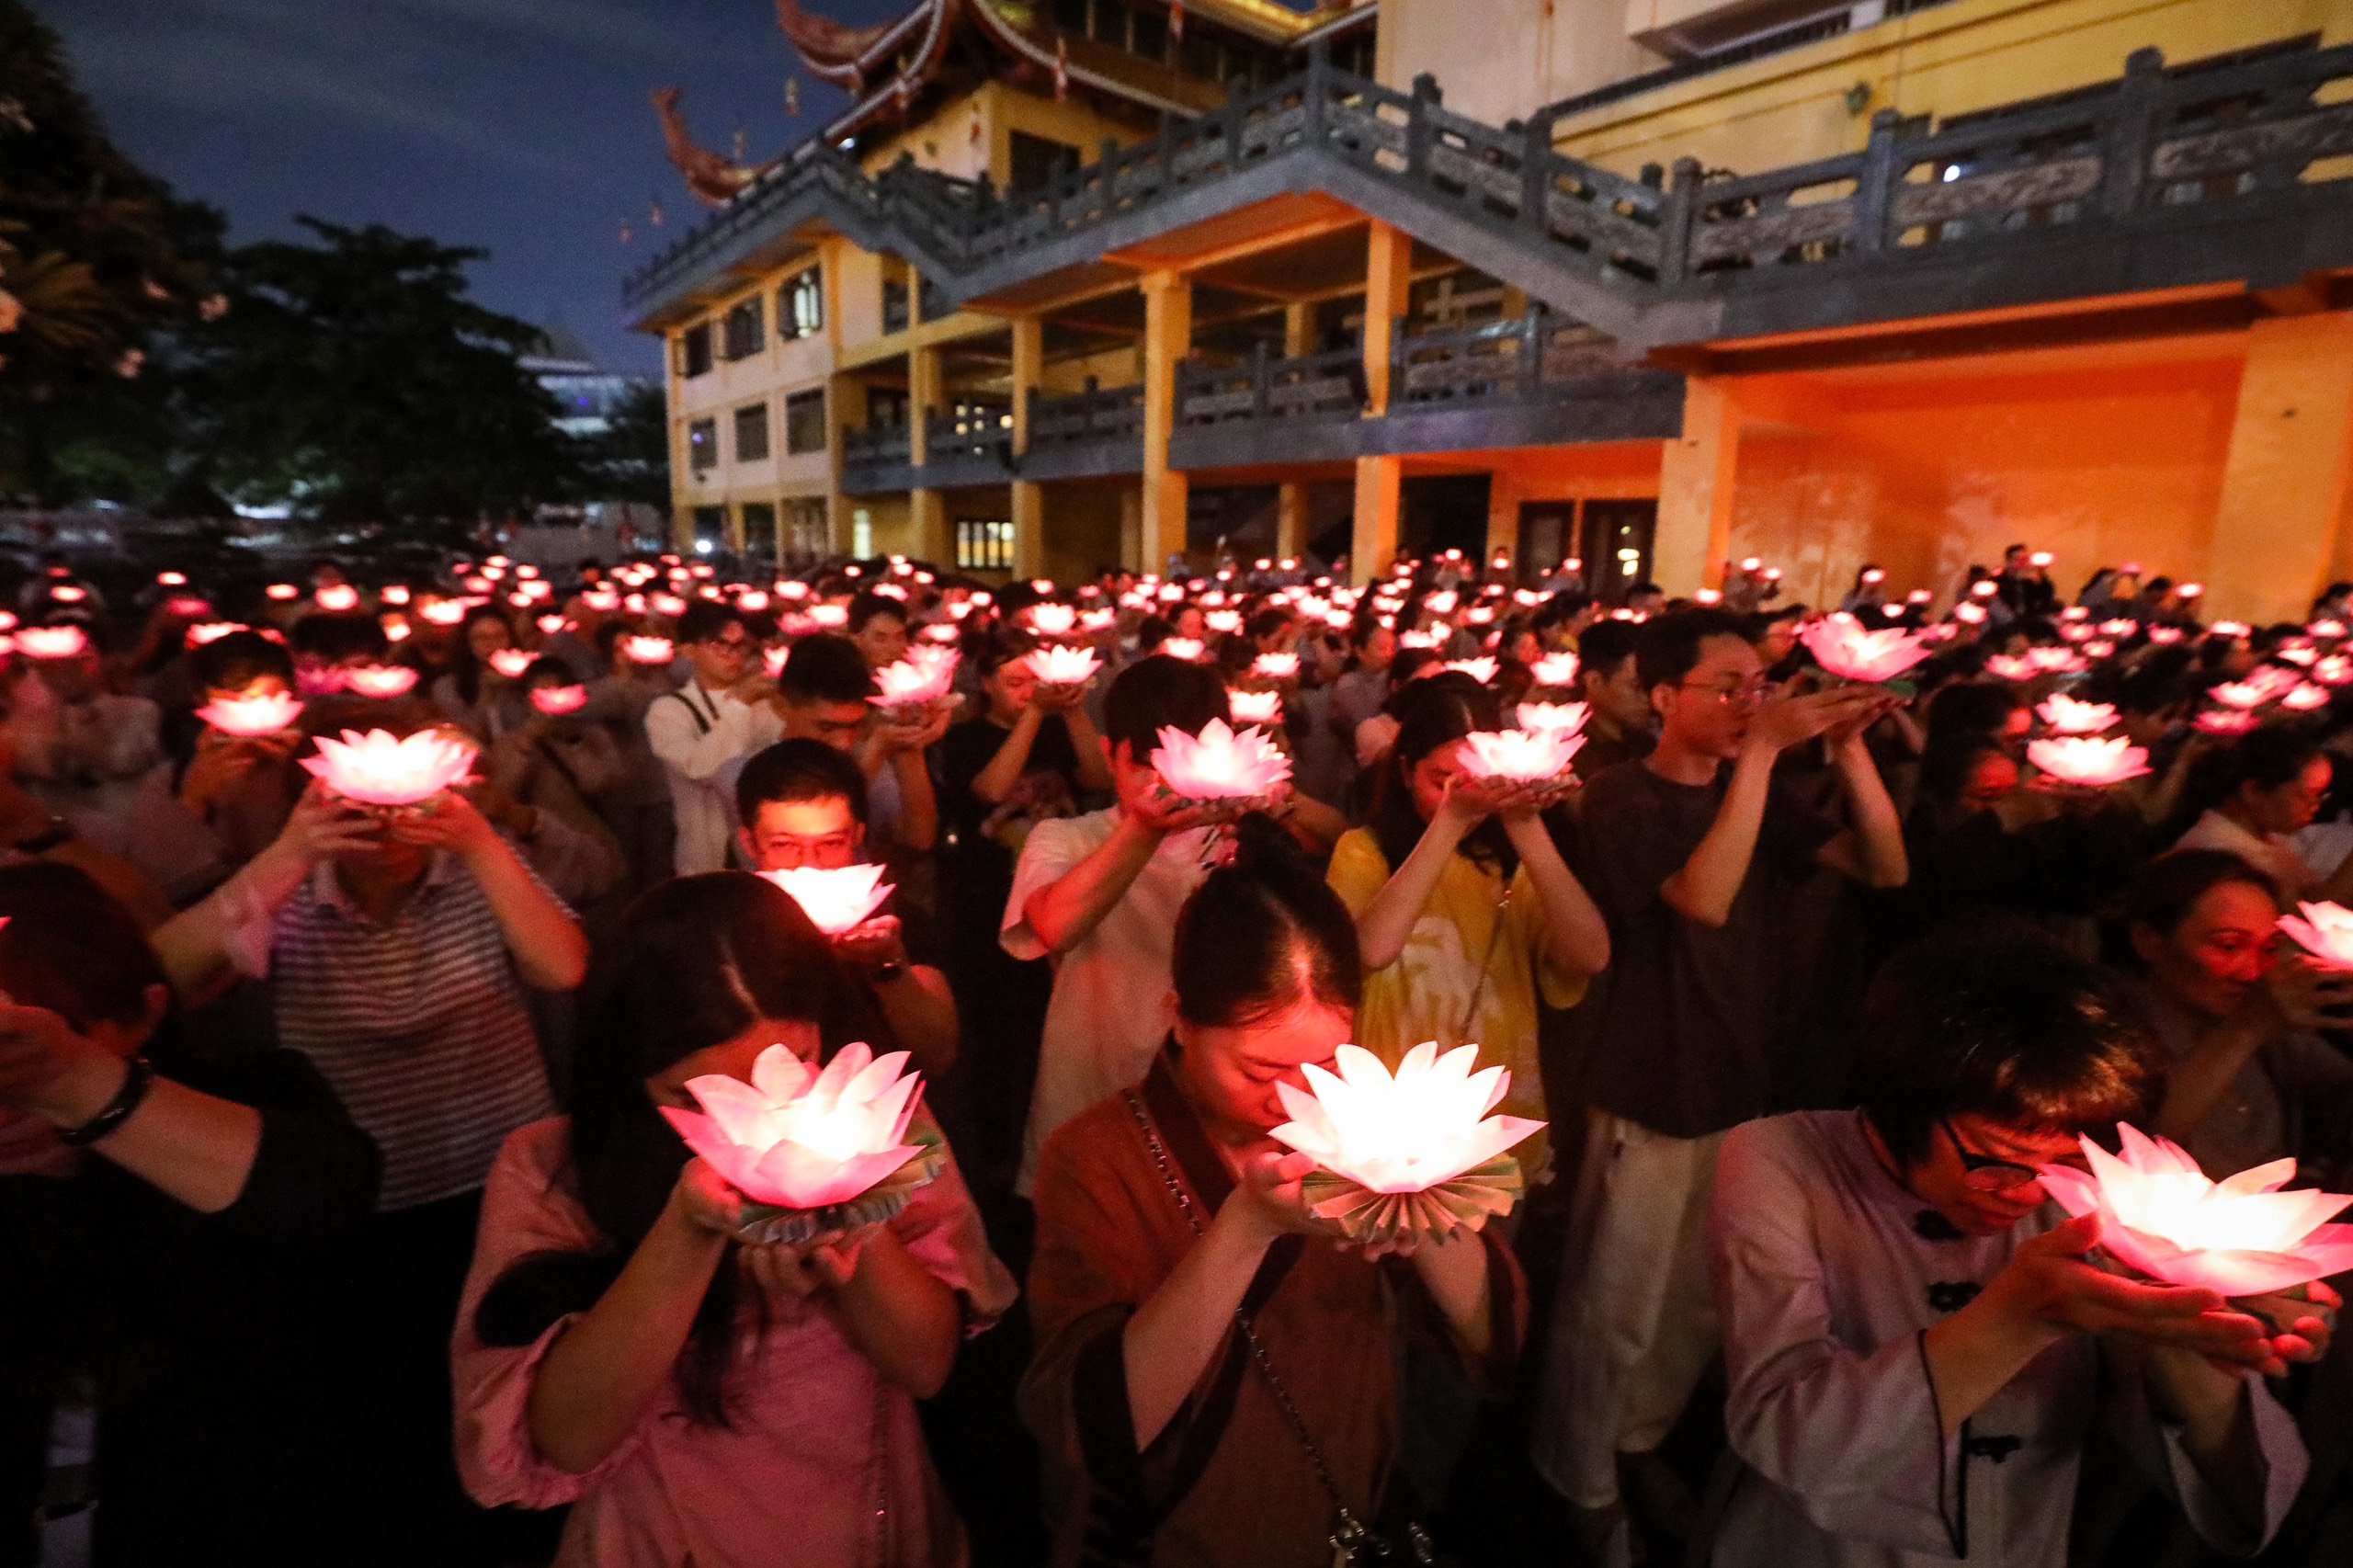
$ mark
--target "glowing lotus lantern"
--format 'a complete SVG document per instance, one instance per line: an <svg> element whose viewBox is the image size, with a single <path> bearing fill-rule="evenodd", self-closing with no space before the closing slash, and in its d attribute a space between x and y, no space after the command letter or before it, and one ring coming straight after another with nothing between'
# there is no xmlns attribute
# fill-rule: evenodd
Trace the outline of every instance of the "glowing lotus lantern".
<svg viewBox="0 0 2353 1568"><path fill-rule="evenodd" d="M1052 603L1041 603L1031 606L1026 615L1032 630L1042 636L1059 637L1068 635L1075 627L1077 611L1070 606Z"/></svg>
<svg viewBox="0 0 2353 1568"><path fill-rule="evenodd" d="M1093 650L1081 647L1051 646L1035 650L1026 656L1025 664L1041 684L1058 687L1076 687L1086 685L1100 670L1101 659Z"/></svg>
<svg viewBox="0 0 2353 1568"><path fill-rule="evenodd" d="M350 668L344 673L347 688L363 697L377 699L389 699L404 696L417 685L419 677L417 670L399 665L368 665Z"/></svg>
<svg viewBox="0 0 2353 1568"><path fill-rule="evenodd" d="M2152 642L2158 645L2170 645L2181 642L2184 635L2182 629L2173 626L2158 625L2149 628L2147 634Z"/></svg>
<svg viewBox="0 0 2353 1568"><path fill-rule="evenodd" d="M1478 657L1447 662L1443 666L1445 670L1467 675L1482 684L1489 684L1494 680L1499 667L1497 660L1492 657Z"/></svg>
<svg viewBox="0 0 2353 1568"><path fill-rule="evenodd" d="M1440 626L1434 626L1427 629L1407 631L1397 635L1400 647L1413 650L1434 651L1441 647L1450 635L1450 629Z"/></svg>
<svg viewBox="0 0 2353 1568"><path fill-rule="evenodd" d="M876 693L869 700L893 719L917 718L933 704L950 698L953 676L960 655L934 645L918 645L904 659L875 672Z"/></svg>
<svg viewBox="0 0 2353 1568"><path fill-rule="evenodd" d="M2121 1157L2110 1154L2087 1137L2081 1139L2089 1174L2061 1166L2044 1167L2042 1187L2072 1216L2100 1215L2100 1248L2125 1268L2167 1284L2214 1290L2232 1299L2275 1294L2353 1267L2353 1225L2327 1223L2353 1197L2310 1190L2281 1190L2298 1173L2292 1157L2243 1171L2218 1183L2208 1178L2186 1150L2120 1123Z"/></svg>
<svg viewBox="0 0 2353 1568"><path fill-rule="evenodd" d="M740 1234L756 1241L798 1242L856 1224L878 1222L900 1211L911 1193L929 1179L925 1142L908 1141L921 1085L903 1051L876 1058L863 1042L845 1045L820 1073L782 1044L771 1045L754 1061L750 1084L722 1075L701 1075L686 1082L703 1114L663 1107L663 1113L691 1150L747 1199L790 1215L751 1215Z"/></svg>
<svg viewBox="0 0 2353 1568"><path fill-rule="evenodd" d="M790 645L769 646L761 650L765 675L771 680L780 679L790 654Z"/></svg>
<svg viewBox="0 0 2353 1568"><path fill-rule="evenodd" d="M1282 722L1283 705L1279 692L1233 689L1229 691L1229 709L1234 722L1241 723L1272 725Z"/></svg>
<svg viewBox="0 0 2353 1568"><path fill-rule="evenodd" d="M1802 629L1798 636L1825 671L1840 679L1862 683L1880 683L1894 679L1927 656L1927 647L1916 634L1896 628L1868 631L1856 617L1842 611L1823 618Z"/></svg>
<svg viewBox="0 0 2353 1568"><path fill-rule="evenodd" d="M2223 737L2234 737L2248 733L2257 726L2257 718L2253 712L2230 708L2211 708L2199 713L2192 725L2199 733Z"/></svg>
<svg viewBox="0 0 2353 1568"><path fill-rule="evenodd" d="M1524 702L1518 705L1515 715L1520 729L1536 732L1559 733L1573 735L1581 734L1589 716L1589 705L1582 702L1561 703Z"/></svg>
<svg viewBox="0 0 2353 1568"><path fill-rule="evenodd" d="M243 623L223 621L220 622L200 622L187 629L186 639L188 646L200 646L228 635L249 629Z"/></svg>
<svg viewBox="0 0 2353 1568"><path fill-rule="evenodd" d="M2059 735L2084 735L2099 733L2117 722L2117 713L2113 705L2084 701L2055 692L2037 707L2036 710L2052 731Z"/></svg>
<svg viewBox="0 0 2353 1568"><path fill-rule="evenodd" d="M2325 686L2306 682L2290 688L2279 699L2280 706L2287 710L2301 712L2313 711L2327 705L2330 700L2330 693Z"/></svg>
<svg viewBox="0 0 2353 1568"><path fill-rule="evenodd" d="M288 583L274 583L267 585L265 590L266 597L272 601L283 603L291 601L299 597L299 590L295 585Z"/></svg>
<svg viewBox="0 0 2353 1568"><path fill-rule="evenodd" d="M855 864L835 869L806 867L763 872L762 876L791 895L816 926L828 936L841 936L855 929L870 918L894 890L894 885L881 882L884 868L872 864Z"/></svg>
<svg viewBox="0 0 2353 1568"><path fill-rule="evenodd" d="M1461 763L1464 772L1550 794L1549 787L1567 783L1571 761L1586 739L1581 733L1557 729L1519 729L1495 732L1473 732L1463 738Z"/></svg>
<svg viewBox="0 0 2353 1568"><path fill-rule="evenodd" d="M183 572L166 570L158 574L155 580L158 585L166 587L182 587L188 585L188 579Z"/></svg>
<svg viewBox="0 0 2353 1568"><path fill-rule="evenodd" d="M1254 661L1249 673L1254 676L1262 679L1275 681L1287 681L1296 678L1300 670L1300 656L1294 653L1281 652L1261 653Z"/></svg>
<svg viewBox="0 0 2353 1568"><path fill-rule="evenodd" d="M1963 601L1954 607L1951 613L1955 621L1972 626L1983 625L1989 616L1984 608L1972 601Z"/></svg>
<svg viewBox="0 0 2353 1568"><path fill-rule="evenodd" d="M2131 744L2125 735L2106 739L2075 733L2029 741L2027 749L2028 760L2044 778L2058 785L2086 789L2102 789L2150 772L2147 749Z"/></svg>
<svg viewBox="0 0 2353 1568"><path fill-rule="evenodd" d="M1197 737L1169 725L1158 731L1159 744L1149 761L1167 790L1190 801L1245 809L1275 794L1291 777L1291 764L1263 730L1248 727L1235 732L1222 720L1211 719Z"/></svg>
<svg viewBox="0 0 2353 1568"><path fill-rule="evenodd" d="M630 663L643 666L666 666L675 659L675 646L668 638L631 634L621 639L623 656Z"/></svg>
<svg viewBox="0 0 2353 1568"><path fill-rule="evenodd" d="M565 717L578 712L585 708L590 699L586 686L576 684L558 686L543 686L533 687L529 694L531 705L538 713L549 717Z"/></svg>
<svg viewBox="0 0 2353 1568"><path fill-rule="evenodd" d="M567 630L570 624L561 613L547 613L535 618L534 624L542 636L552 637Z"/></svg>
<svg viewBox="0 0 2353 1568"><path fill-rule="evenodd" d="M2319 659L2311 669L2313 680L2329 686L2337 686L2353 683L2353 656L2342 654L2330 654Z"/></svg>
<svg viewBox="0 0 2353 1568"><path fill-rule="evenodd" d="M2335 970L2353 971L2353 913L2335 903L2301 903L2302 915L2282 915L2278 922L2279 928L2324 966Z"/></svg>
<svg viewBox="0 0 2353 1568"><path fill-rule="evenodd" d="M163 607L165 614L192 621L202 621L212 613L212 607L207 599L191 595L180 595L167 599Z"/></svg>
<svg viewBox="0 0 2353 1568"><path fill-rule="evenodd" d="M195 710L196 716L222 733L242 738L255 738L278 733L290 729L302 710L303 704L287 692L278 691L248 697L218 697Z"/></svg>
<svg viewBox="0 0 2353 1568"><path fill-rule="evenodd" d="M381 729L360 733L346 730L340 739L320 736L317 756L303 759L303 766L336 795L359 803L388 807L413 806L459 784L467 778L478 751L472 742L444 730L424 730L399 738Z"/></svg>
<svg viewBox="0 0 2353 1568"><path fill-rule="evenodd" d="M2275 694L2265 686L2252 680L2220 683L2210 688L2208 695L2212 700L2228 708L2247 710L2260 707L2271 699Z"/></svg>
<svg viewBox="0 0 2353 1568"><path fill-rule="evenodd" d="M387 585L381 590L379 597L381 603L390 606L404 606L408 604L412 597L411 590L404 585L394 584Z"/></svg>
<svg viewBox="0 0 2353 1568"><path fill-rule="evenodd" d="M2313 621L2306 629L2312 636L2326 640L2338 640L2347 636L2347 627L2344 622L2332 619Z"/></svg>
<svg viewBox="0 0 2353 1568"><path fill-rule="evenodd" d="M836 631L846 627L848 614L847 607L835 604L817 604L810 608L806 613L812 623L821 630Z"/></svg>
<svg viewBox="0 0 2353 1568"><path fill-rule="evenodd" d="M2055 674L2075 673L2086 667L2084 657L2063 645L2040 645L2029 649L2026 657L2039 672Z"/></svg>
<svg viewBox="0 0 2353 1568"><path fill-rule="evenodd" d="M1578 654L1571 652L1559 652L1541 656L1530 665L1533 681L1539 687L1565 689L1571 687L1576 680L1579 665Z"/></svg>
<svg viewBox="0 0 2353 1568"><path fill-rule="evenodd" d="M674 619L684 614L688 607L686 599L672 594L657 592L648 597L649 608L657 615Z"/></svg>
<svg viewBox="0 0 2353 1568"><path fill-rule="evenodd" d="M610 589L588 590L581 596L581 602L584 608L596 614L609 614L619 609L620 603L620 596Z"/></svg>
<svg viewBox="0 0 2353 1568"><path fill-rule="evenodd" d="M24 628L16 633L16 649L28 657L39 660L61 660L79 657L90 650L90 639L81 627L70 624Z"/></svg>
<svg viewBox="0 0 2353 1568"><path fill-rule="evenodd" d="M1491 1217L1509 1212L1522 1190L1522 1175L1508 1149L1545 1126L1542 1121L1488 1114L1508 1091L1511 1074L1499 1065L1474 1072L1478 1047L1465 1044L1440 1055L1436 1042L1425 1042L1408 1052L1393 1076L1374 1055L1350 1044L1337 1048L1335 1074L1312 1063L1303 1070L1312 1093L1279 1082L1278 1092L1290 1120L1273 1130L1270 1137L1317 1162L1302 1187L1308 1207L1360 1243L1438 1238L1463 1226L1477 1230Z"/></svg>
<svg viewBox="0 0 2353 1568"><path fill-rule="evenodd" d="M313 601L319 609L332 613L343 613L356 608L359 602L359 594L354 586L342 584L331 584L318 587L313 596Z"/></svg>
<svg viewBox="0 0 2353 1568"><path fill-rule="evenodd" d="M1190 662L1199 662L1205 654L1204 644L1199 640L1181 637L1169 637L1163 641L1157 651L1163 654Z"/></svg>
<svg viewBox="0 0 2353 1568"><path fill-rule="evenodd" d="M429 624L441 627L454 627L465 618L466 607L455 600L438 599L424 604L417 613Z"/></svg>
<svg viewBox="0 0 2353 1568"><path fill-rule="evenodd" d="M496 674L508 679L518 679L534 661L534 655L525 650L503 649L494 651L488 656L488 664Z"/></svg>

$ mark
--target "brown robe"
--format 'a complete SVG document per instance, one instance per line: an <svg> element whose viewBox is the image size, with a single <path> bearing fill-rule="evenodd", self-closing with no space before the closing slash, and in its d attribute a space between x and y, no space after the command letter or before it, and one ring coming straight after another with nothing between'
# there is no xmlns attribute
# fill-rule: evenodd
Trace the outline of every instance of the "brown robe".
<svg viewBox="0 0 2353 1568"><path fill-rule="evenodd" d="M1152 1156L1125 1095L1103 1102L1060 1129L1044 1147L1035 1197L1038 1224L1029 1290L1039 1349L1019 1392L1022 1415L1045 1449L1055 1564L1280 1567L1329 1563L1335 1511L1238 1335L1233 1331L1166 1429L1139 1454L1128 1401L1123 1328L1192 1246L1194 1236ZM1447 1333L1409 1262L1376 1262L1296 1236L1272 1247L1248 1297L1259 1336L1349 1506L1368 1522L1381 1519L1397 1439L1395 1358L1408 1337ZM1183 1096L1165 1053L1137 1092L1204 1220L1217 1211L1234 1182ZM1470 1370L1483 1387L1499 1383L1518 1358L1526 1310L1524 1283L1500 1235L1485 1233L1495 1333L1489 1364Z"/></svg>

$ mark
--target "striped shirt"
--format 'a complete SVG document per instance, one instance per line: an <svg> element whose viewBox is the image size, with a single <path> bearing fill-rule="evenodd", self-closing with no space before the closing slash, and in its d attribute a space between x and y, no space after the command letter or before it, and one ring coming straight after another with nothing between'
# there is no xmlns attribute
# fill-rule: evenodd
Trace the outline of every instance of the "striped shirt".
<svg viewBox="0 0 2353 1568"><path fill-rule="evenodd" d="M426 877L388 925L376 925L352 906L327 861L278 908L273 923L268 959L280 1043L307 1054L383 1155L381 1210L415 1207L481 1187L507 1132L553 1111L543 1063L519 981L494 912L474 880L453 855L437 854Z"/></svg>

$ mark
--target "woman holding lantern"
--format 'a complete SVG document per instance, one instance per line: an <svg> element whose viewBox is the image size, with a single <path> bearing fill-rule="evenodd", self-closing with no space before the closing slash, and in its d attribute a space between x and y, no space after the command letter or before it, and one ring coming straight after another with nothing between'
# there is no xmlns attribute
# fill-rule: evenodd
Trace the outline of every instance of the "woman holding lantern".
<svg viewBox="0 0 2353 1568"><path fill-rule="evenodd" d="M1115 1561L1275 1567L1373 1560L1337 1553L1352 1522L1399 1543L1410 1538L1415 1504L1401 1470L1396 1357L1410 1345L1428 1346L1484 1388L1508 1376L1522 1338L1525 1301L1518 1273L1498 1234L1459 1227L1384 1259L1315 1211L1303 1187L1318 1162L1279 1144L1306 1072L1347 1052L1361 989L1354 921L1267 820L1245 817L1234 863L1210 875L1179 917L1173 959L1175 1029L1141 1085L1089 1109L1047 1141L1036 1187L1038 1232L1030 1284L1039 1351L1022 1388L1022 1415L1046 1449L1055 1563Z"/></svg>
<svg viewBox="0 0 2353 1568"><path fill-rule="evenodd" d="M2222 1290L2120 1277L2092 1249L2120 1244L2095 1214L2059 1222L2043 1203L2051 1169L2078 1157L2078 1138L2145 1115L2156 1074L2154 1050L2124 997L2100 971L2029 930L1999 926L1988 934L1907 949L1880 975L1865 1004L1860 1109L1768 1117L1732 1131L1719 1158L1708 1240L1731 1389L1726 1419L1733 1459L1713 1492L1708 1560L1719 1563L1890 1565L1967 1556L2009 1565L2063 1563L2083 1446L2094 1422L2105 1422L2178 1500L2200 1536L2222 1550L2251 1553L2274 1532L2306 1473L2303 1446L2258 1374L2318 1358L2328 1342L2333 1295L2226 1301Z"/></svg>
<svg viewBox="0 0 2353 1568"><path fill-rule="evenodd" d="M727 871L665 882L636 903L586 983L570 1114L518 1129L494 1167L453 1345L460 1468L478 1500L572 1509L558 1562L648 1568L731 1562L925 1568L963 1561L961 1532L926 1459L914 1405L945 1381L962 1335L989 1324L1013 1301L1015 1283L991 1253L952 1159L921 1114L894 1131L929 1146L933 1170L892 1216L787 1244L742 1240L756 1199L679 1141L694 1105L762 1094L759 1085L891 1043L887 1024L790 896L757 877Z"/></svg>

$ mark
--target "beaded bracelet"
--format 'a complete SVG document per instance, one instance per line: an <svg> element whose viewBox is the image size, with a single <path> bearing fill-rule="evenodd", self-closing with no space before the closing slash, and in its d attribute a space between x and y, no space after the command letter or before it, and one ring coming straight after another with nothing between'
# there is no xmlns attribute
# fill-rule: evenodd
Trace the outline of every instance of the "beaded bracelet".
<svg viewBox="0 0 2353 1568"><path fill-rule="evenodd" d="M144 1057L129 1058L127 1077L108 1103L91 1119L77 1128L59 1131L59 1140L68 1147L81 1148L92 1145L118 1130L141 1107L153 1081L154 1070Z"/></svg>

